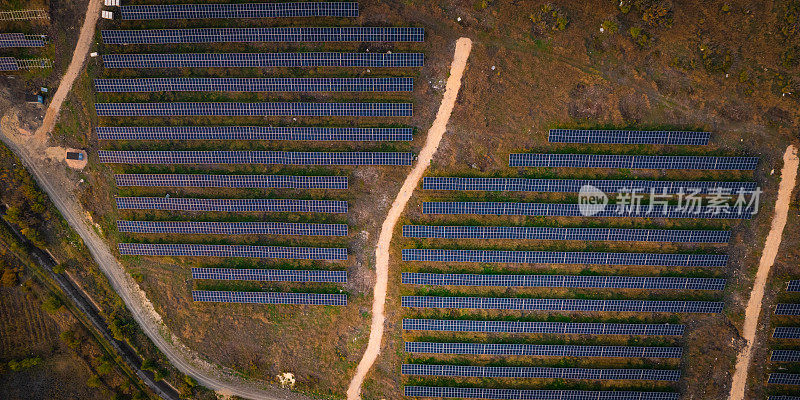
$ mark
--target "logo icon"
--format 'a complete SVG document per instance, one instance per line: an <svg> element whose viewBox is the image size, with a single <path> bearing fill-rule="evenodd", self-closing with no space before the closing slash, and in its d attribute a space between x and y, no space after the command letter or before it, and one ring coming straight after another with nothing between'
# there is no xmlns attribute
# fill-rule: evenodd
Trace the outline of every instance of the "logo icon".
<svg viewBox="0 0 800 400"><path fill-rule="evenodd" d="M604 210L608 203L608 198L606 194L592 185L586 185L581 186L578 197L579 212L584 216L592 216Z"/></svg>

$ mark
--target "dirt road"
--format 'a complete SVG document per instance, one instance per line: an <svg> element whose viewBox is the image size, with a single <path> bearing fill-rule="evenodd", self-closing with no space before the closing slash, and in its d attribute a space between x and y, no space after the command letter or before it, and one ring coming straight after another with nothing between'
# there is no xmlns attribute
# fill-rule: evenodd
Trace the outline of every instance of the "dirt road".
<svg viewBox="0 0 800 400"><path fill-rule="evenodd" d="M771 268L775 260L781 243L783 230L786 224L792 191L795 185L799 162L797 150L794 146L789 146L784 155L784 165L781 172L781 179L775 206L775 212L762 254L754 284L746 309L742 335L746 342L746 346L738 355L730 393L729 400L743 400L745 396L748 370L752 355L752 351L755 340L757 325L761 311L766 282Z"/></svg>
<svg viewBox="0 0 800 400"><path fill-rule="evenodd" d="M194 378L202 385L229 396L233 395L251 399L305 399L305 397L288 391L272 388L265 383L240 381L231 371L220 369L200 359L196 353L181 343L179 339L170 332L146 295L118 261L105 242L86 219L86 212L73 193L74 185L61 164L54 164L46 157L46 148L50 133L55 125L60 109L83 65L94 38L95 28L102 6L103 0L91 0L89 4L73 57L46 112L43 123L33 135L25 135L3 128L0 138L20 159L36 180L41 189L46 193L67 222L81 237L93 258L124 302L143 331L165 355L174 366L184 373Z"/></svg>
<svg viewBox="0 0 800 400"><path fill-rule="evenodd" d="M380 353L380 347L384 330L385 319L384 310L388 281L389 248L394 228L408 201L430 163L444 134L461 85L461 80L472 45L470 38L461 38L456 42L454 58L452 62L444 96L434 121L428 133L426 141L418 157L417 163L405 180L382 225L376 248L376 281L374 289L371 330L368 345L347 390L347 400L353 400L359 399L362 384L368 372Z"/></svg>

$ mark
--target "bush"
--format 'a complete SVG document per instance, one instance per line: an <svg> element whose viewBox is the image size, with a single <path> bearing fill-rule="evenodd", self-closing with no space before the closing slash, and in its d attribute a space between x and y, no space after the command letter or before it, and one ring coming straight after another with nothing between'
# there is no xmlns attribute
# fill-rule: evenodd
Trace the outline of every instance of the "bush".
<svg viewBox="0 0 800 400"><path fill-rule="evenodd" d="M550 3L549 3L542 6L538 11L531 14L530 18L533 24L533 32L538 35L543 35L550 31L561 31L565 29L569 23L569 20L565 13L559 8Z"/></svg>
<svg viewBox="0 0 800 400"><path fill-rule="evenodd" d="M732 56L730 51L726 49L721 49L711 46L700 46L704 68L710 73L727 73L731 66L732 62Z"/></svg>
<svg viewBox="0 0 800 400"><path fill-rule="evenodd" d="M70 330L66 330L66 331L61 332L60 336L59 334L61 340L69 347L73 349L77 348L79 341L76 337L75 332Z"/></svg>
<svg viewBox="0 0 800 400"><path fill-rule="evenodd" d="M791 46L786 49L780 56L782 66L788 69L792 69L796 67L800 64L800 46Z"/></svg>
<svg viewBox="0 0 800 400"><path fill-rule="evenodd" d="M97 388L101 386L102 382L100 378L97 374L92 374L87 380L87 386L94 388Z"/></svg>
<svg viewBox="0 0 800 400"><path fill-rule="evenodd" d="M49 313L54 313L58 311L63 305L60 299L55 296L49 293L45 298L42 303L42 308Z"/></svg>
<svg viewBox="0 0 800 400"><path fill-rule="evenodd" d="M11 268L4 268L3 271L2 278L0 278L0 281L3 287L12 287L17 285L18 281L16 272Z"/></svg>
<svg viewBox="0 0 800 400"><path fill-rule="evenodd" d="M616 21L609 20L605 20L601 25L605 33L615 33L618 31L619 27Z"/></svg>
<svg viewBox="0 0 800 400"><path fill-rule="evenodd" d="M38 357L29 357L31 358L26 358L19 361L13 360L8 362L9 369L16 372L28 369L36 366L40 364L42 360Z"/></svg>

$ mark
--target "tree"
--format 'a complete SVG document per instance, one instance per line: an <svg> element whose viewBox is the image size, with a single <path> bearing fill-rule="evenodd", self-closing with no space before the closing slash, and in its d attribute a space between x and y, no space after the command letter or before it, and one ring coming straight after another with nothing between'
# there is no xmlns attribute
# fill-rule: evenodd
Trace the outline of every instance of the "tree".
<svg viewBox="0 0 800 400"><path fill-rule="evenodd" d="M2 277L0 280L2 282L2 286L9 287L15 286L18 284L17 275L12 268L4 268L3 271Z"/></svg>

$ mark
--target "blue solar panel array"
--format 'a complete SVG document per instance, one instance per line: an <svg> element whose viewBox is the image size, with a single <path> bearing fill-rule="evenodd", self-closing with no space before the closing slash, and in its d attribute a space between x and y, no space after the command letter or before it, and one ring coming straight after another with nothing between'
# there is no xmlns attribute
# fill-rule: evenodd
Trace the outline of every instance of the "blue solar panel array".
<svg viewBox="0 0 800 400"><path fill-rule="evenodd" d="M552 179L495 178L428 177L424 177L422 187L426 190L481 191L512 191L535 192L577 193L586 185L592 186L605 193L618 193L623 190L639 189L643 193L676 194L683 190L686 194L696 189L699 194L709 194L713 190L725 189L737 193L738 191L751 192L757 188L757 182L722 182L700 181L658 181L636 180L588 180Z"/></svg>
<svg viewBox="0 0 800 400"><path fill-rule="evenodd" d="M787 291L790 292L800 292L800 280L793 280L788 282Z"/></svg>
<svg viewBox="0 0 800 400"><path fill-rule="evenodd" d="M609 323L580 323L546 322L500 321L482 320L445 320L423 319L403 319L403 329L408 330L461 332L512 333L559 334L602 335L648 335L671 336L683 336L685 326L676 324L631 324Z"/></svg>
<svg viewBox="0 0 800 400"><path fill-rule="evenodd" d="M800 397L796 396L790 396L781 395L777 396L770 396L769 395L768 400L800 400Z"/></svg>
<svg viewBox="0 0 800 400"><path fill-rule="evenodd" d="M241 269L219 268L191 268L192 279L205 280L233 280L279 282L305 282L328 283L347 283L347 271L309 270L288 270L266 269Z"/></svg>
<svg viewBox="0 0 800 400"><path fill-rule="evenodd" d="M207 175L173 174L116 174L115 179L117 186L160 187L241 188L305 189L348 189L348 176L301 176L279 175Z"/></svg>
<svg viewBox="0 0 800 400"><path fill-rule="evenodd" d="M104 43L124 45L137 44L198 43L251 42L424 42L424 29L413 27L273 27L271 28L212 28L178 29L130 30L102 30L101 35Z"/></svg>
<svg viewBox="0 0 800 400"><path fill-rule="evenodd" d="M512 389L479 388L469 387L438 387L416 386L404 386L404 395L410 397L439 398L471 398L493 400L679 400L679 392L644 392L622 391L589 391L567 390L534 390Z"/></svg>
<svg viewBox="0 0 800 400"><path fill-rule="evenodd" d="M752 208L738 207L725 208L704 206L688 207L655 204L651 207L645 204L639 207L627 207L615 204L610 204L599 210L591 209L589 214L578 204L556 203L512 203L490 202L423 202L423 214L482 215L503 215L548 216L611 218L691 218L714 219L750 219L754 213Z"/></svg>
<svg viewBox="0 0 800 400"><path fill-rule="evenodd" d="M626 358L681 358L683 350L681 347L640 347L618 346L591 346L557 345L502 344L468 343L413 342L405 342L405 351L409 353L442 354L497 355L538 356L549 357L603 357Z"/></svg>
<svg viewBox="0 0 800 400"><path fill-rule="evenodd" d="M768 383L772 384L795 385L800 385L800 374L784 373L771 373L768 379Z"/></svg>
<svg viewBox="0 0 800 400"><path fill-rule="evenodd" d="M45 35L26 35L22 33L0 33L0 48L34 47L42 47L46 45L47 41Z"/></svg>
<svg viewBox="0 0 800 400"><path fill-rule="evenodd" d="M402 249L402 261L462 262L508 263L580 264L609 265L675 266L680 267L724 267L729 256L720 254L671 254L649 253L617 253L583 252L533 251L462 250L432 249Z"/></svg>
<svg viewBox="0 0 800 400"><path fill-rule="evenodd" d="M346 116L351 117L412 117L412 103L305 103L301 102L237 103L227 102L181 103L176 103L96 103L95 106L98 116L253 116L257 117L274 116L301 116L324 117Z"/></svg>
<svg viewBox="0 0 800 400"><path fill-rule="evenodd" d="M413 158L413 153L369 152L294 152L272 151L113 151L99 150L99 158L101 163L144 164L267 164L290 165L380 165L403 166L411 165Z"/></svg>
<svg viewBox="0 0 800 400"><path fill-rule="evenodd" d="M581 380L636 380L667 381L676 382L680 377L680 370L632 369L602 369L568 368L530 367L496 367L448 365L402 364L400 372L404 375L491 378L527 378Z"/></svg>
<svg viewBox="0 0 800 400"><path fill-rule="evenodd" d="M409 92L413 90L413 78L405 77L391 77L387 78L153 78L131 79L94 79L95 87L98 92L168 92L179 91L202 92L345 92Z"/></svg>
<svg viewBox="0 0 800 400"><path fill-rule="evenodd" d="M723 290L726 279L706 278L659 277L606 276L533 275L494 275L472 274L446 274L402 272L402 284L419 285L473 286L502 287L539 287L562 288L591 288L689 290Z"/></svg>
<svg viewBox="0 0 800 400"><path fill-rule="evenodd" d="M771 354L770 361L775 362L800 362L800 351L796 350L773 350Z"/></svg>
<svg viewBox="0 0 800 400"><path fill-rule="evenodd" d="M775 312L776 315L800 315L800 304L781 303L777 305Z"/></svg>
<svg viewBox="0 0 800 400"><path fill-rule="evenodd" d="M132 233L161 233L194 234L239 235L288 235L311 236L348 236L348 226L343 224L296 223L278 222L208 222L186 221L135 221L117 220L117 228L119 232Z"/></svg>
<svg viewBox="0 0 800 400"><path fill-rule="evenodd" d="M800 339L800 327L776 327L773 334L773 338L786 339Z"/></svg>
<svg viewBox="0 0 800 400"><path fill-rule="evenodd" d="M730 231L696 230L627 229L615 228L569 228L496 226L441 226L403 225L403 237L418 238L475 239L551 240L610 241L678 242L685 243L728 243L730 236Z"/></svg>
<svg viewBox="0 0 800 400"><path fill-rule="evenodd" d="M304 305L320 305L343 306L347 306L347 296L343 294L292 293L268 292L243 292L221 291L208 291L196 290L192 292L193 300L197 302L249 303L260 304L281 304Z"/></svg>
<svg viewBox="0 0 800 400"><path fill-rule="evenodd" d="M177 54L112 54L102 55L103 62L106 68L215 68L255 67L259 68L278 67L341 67L378 68L382 67L391 68L414 67L418 68L424 66L424 55L420 53L372 53L305 52L303 53L199 53Z"/></svg>
<svg viewBox="0 0 800 400"><path fill-rule="evenodd" d="M289 141L411 141L413 128L363 128L327 127L282 127L260 126L172 126L150 127L97 127L96 132L99 140L266 140Z"/></svg>
<svg viewBox="0 0 800 400"><path fill-rule="evenodd" d="M707 145L710 138L710 133L706 132L682 131L646 131L624 130L587 130L565 129L550 129L548 138L549 142L558 143L633 144L689 145Z"/></svg>
<svg viewBox="0 0 800 400"><path fill-rule="evenodd" d="M116 204L118 209L186 211L215 212L276 212L307 213L311 212L322 213L348 213L348 201L312 200L278 199L211 199L159 197L116 197Z"/></svg>
<svg viewBox="0 0 800 400"><path fill-rule="evenodd" d="M246 18L304 17L358 17L358 4L354 2L327 2L256 3L230 4L185 4L120 6L121 20L181 19Z"/></svg>
<svg viewBox="0 0 800 400"><path fill-rule="evenodd" d="M553 167L576 168L609 168L632 169L688 169L711 170L754 170L758 162L758 157L723 157L701 156L656 156L634 155L605 155L583 154L545 154L519 153L510 155L509 167Z"/></svg>
<svg viewBox="0 0 800 400"><path fill-rule="evenodd" d="M602 300L568 299L509 298L465 297L404 296L400 299L402 307L417 308L448 308L510 310L543 311L572 311L595 312L642 312L653 313L657 312L672 313L721 313L724 302L693 301L659 301L637 300Z"/></svg>
<svg viewBox="0 0 800 400"><path fill-rule="evenodd" d="M280 247L274 246L225 245L183 244L157 244L135 243L119 243L118 247L121 255L170 256L226 257L268 258L283 259L329 260L347 260L347 248L341 248Z"/></svg>
<svg viewBox="0 0 800 400"><path fill-rule="evenodd" d="M20 68L19 64L15 58L11 57L0 57L0 71L16 71Z"/></svg>

